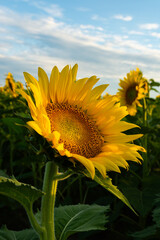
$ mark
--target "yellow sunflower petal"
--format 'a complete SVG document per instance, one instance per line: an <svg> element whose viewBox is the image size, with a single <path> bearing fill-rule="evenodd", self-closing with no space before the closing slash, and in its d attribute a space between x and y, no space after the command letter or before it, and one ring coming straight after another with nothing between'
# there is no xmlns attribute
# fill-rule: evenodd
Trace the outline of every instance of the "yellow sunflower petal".
<svg viewBox="0 0 160 240"><path fill-rule="evenodd" d="M70 91L70 94L68 96L68 100L70 103L75 102L76 97L77 97L85 84L88 79L89 78L84 78L82 79L77 80L79 81L73 82L73 83L72 87Z"/></svg>
<svg viewBox="0 0 160 240"><path fill-rule="evenodd" d="M43 97L44 105L46 105L49 100L49 82L48 77L46 73L43 69L39 67L38 70L39 85L40 87L41 93Z"/></svg>
<svg viewBox="0 0 160 240"><path fill-rule="evenodd" d="M127 134L119 133L121 134L115 135L109 135L104 137L105 141L114 143L119 142L123 143L126 142L126 143L134 140L139 138L143 136L143 134L125 135Z"/></svg>
<svg viewBox="0 0 160 240"><path fill-rule="evenodd" d="M26 92L20 89L17 91L25 98L28 103L28 105L30 109L31 114L33 119L36 120L37 116L37 111L36 107L31 98L27 93L26 95Z"/></svg>
<svg viewBox="0 0 160 240"><path fill-rule="evenodd" d="M120 170L117 164L113 163L115 162L113 161L107 157L105 156L101 157L96 157L93 159L92 160L95 165L97 161L98 163L103 165L105 167L106 171L114 171L120 173Z"/></svg>
<svg viewBox="0 0 160 240"><path fill-rule="evenodd" d="M32 83L33 84L38 88L39 88L39 85L37 81L33 76L26 72L22 73L24 74L25 79L28 84Z"/></svg>
<svg viewBox="0 0 160 240"><path fill-rule="evenodd" d="M62 70L60 74L60 76L57 87L57 101L60 103L64 101L66 97L66 90L68 83L69 66L70 65L68 65L66 66L62 69Z"/></svg>
<svg viewBox="0 0 160 240"><path fill-rule="evenodd" d="M92 161L84 157L77 154L72 154L75 159L76 159L84 165L90 174L92 179L94 179L95 173L95 169L93 164Z"/></svg>
<svg viewBox="0 0 160 240"><path fill-rule="evenodd" d="M27 124L32 128L39 134L42 135L42 131L37 121L28 121Z"/></svg>
<svg viewBox="0 0 160 240"><path fill-rule="evenodd" d="M73 80L74 82L73 77L76 77L72 75L74 74L73 73L71 68L69 68L68 77L68 81L66 85L65 94L66 99L68 100L69 99L69 95L70 95L73 84Z"/></svg>
<svg viewBox="0 0 160 240"><path fill-rule="evenodd" d="M86 96L88 92L89 91L90 91L97 82L99 79L95 76L91 76L93 77L90 77L87 81L79 94L76 98L77 101L82 101Z"/></svg>
<svg viewBox="0 0 160 240"><path fill-rule="evenodd" d="M52 143L54 147L58 145L59 143L60 137L60 133L58 131L54 131L47 136L48 141L52 142Z"/></svg>
<svg viewBox="0 0 160 240"><path fill-rule="evenodd" d="M30 83L30 87L34 95L35 103L36 101L36 105L39 109L42 105L42 96L39 88L37 88L34 84Z"/></svg>
<svg viewBox="0 0 160 240"><path fill-rule="evenodd" d="M127 130L138 127L140 127L135 124L130 123L122 121L120 122L112 123L112 122L106 126L105 126L103 130L102 130L104 134L114 134L126 131Z"/></svg>
<svg viewBox="0 0 160 240"><path fill-rule="evenodd" d="M92 102L100 97L101 95L108 86L108 84L103 84L105 85L101 85L96 87L88 93L84 100L83 99L83 104L85 107L88 103L89 105L91 101Z"/></svg>
<svg viewBox="0 0 160 240"><path fill-rule="evenodd" d="M50 77L50 81L49 86L50 97L53 103L54 102L56 101L56 95L57 87L59 79L59 71L57 67L55 66L52 70Z"/></svg>
<svg viewBox="0 0 160 240"><path fill-rule="evenodd" d="M76 79L78 68L78 64L75 64L72 69L72 77L73 81L76 81Z"/></svg>
<svg viewBox="0 0 160 240"><path fill-rule="evenodd" d="M102 164L97 161L94 161L94 165L104 178L106 178L106 167Z"/></svg>

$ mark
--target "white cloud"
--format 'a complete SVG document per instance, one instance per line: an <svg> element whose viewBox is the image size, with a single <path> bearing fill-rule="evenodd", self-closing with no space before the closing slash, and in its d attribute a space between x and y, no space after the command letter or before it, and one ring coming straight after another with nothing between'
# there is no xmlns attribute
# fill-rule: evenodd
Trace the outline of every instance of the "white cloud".
<svg viewBox="0 0 160 240"><path fill-rule="evenodd" d="M81 30L82 29L86 29L93 30L103 31L103 28L101 27L97 27L93 25L80 25Z"/></svg>
<svg viewBox="0 0 160 240"><path fill-rule="evenodd" d="M32 1L31 4L42 10L47 13L55 17L61 17L59 18L63 17L63 9L59 7L60 6L56 4L52 4L48 6L47 7L46 2L38 1Z"/></svg>
<svg viewBox="0 0 160 240"><path fill-rule="evenodd" d="M134 40L129 40L127 35L121 36L112 34L105 34L103 28L92 25L84 25L76 26L69 25L62 21L57 21L52 17L48 17L38 16L33 19L31 15L19 15L14 12L10 10L4 9L1 8L0 13L0 23L10 26L18 28L22 31L20 35L25 35L29 38L37 39L43 36L46 37L46 42L50 38L57 39L61 39L69 44L74 44L72 43L79 44L85 46L92 46L96 47L100 49L105 49L109 50L109 45L111 50L115 50L121 52L126 51L125 48L130 49L131 53L135 50L143 51L147 51L147 47L140 43ZM21 40L18 35L17 39ZM85 30L88 30L87 35Z"/></svg>
<svg viewBox="0 0 160 240"><path fill-rule="evenodd" d="M132 66L132 68L134 68L138 66L141 68L143 67L147 67L147 64L143 63L145 62L140 61L136 61L126 60L122 60L122 63Z"/></svg>
<svg viewBox="0 0 160 240"><path fill-rule="evenodd" d="M154 32L153 31L150 35L154 37L160 38L160 33Z"/></svg>
<svg viewBox="0 0 160 240"><path fill-rule="evenodd" d="M89 12L91 10L88 8L80 7L76 9L79 11L82 12Z"/></svg>
<svg viewBox="0 0 160 240"><path fill-rule="evenodd" d="M132 16L126 16L120 15L116 15L112 18L125 21L131 21L133 19Z"/></svg>
<svg viewBox="0 0 160 240"><path fill-rule="evenodd" d="M159 28L159 24L155 23L148 23L146 24L142 24L139 26L141 29L148 30L158 29Z"/></svg>
<svg viewBox="0 0 160 240"><path fill-rule="evenodd" d="M0 23L2 23L6 25L14 27L19 28L26 34L28 33L31 34L35 36L38 34L50 37L63 38L67 40L65 41L71 41L78 42L85 45L94 45L98 43L99 42L104 42L104 40L105 34L101 33L102 31L103 33L103 28L90 25L88 25L72 26L67 24L62 21L57 21L52 17L51 16L47 17L43 17L41 16L33 19L31 15L21 15L16 14L12 11L7 9L0 9ZM85 29L86 30L87 29L92 31L92 33L88 31L86 35Z"/></svg>
<svg viewBox="0 0 160 240"><path fill-rule="evenodd" d="M49 7L43 6L40 8L47 13L48 13L55 17L63 17L63 11L58 5L54 4L50 5Z"/></svg>
<svg viewBox="0 0 160 240"><path fill-rule="evenodd" d="M133 30L132 31L128 31L128 34L135 35L144 35L144 33L142 32L137 31Z"/></svg>
<svg viewBox="0 0 160 240"><path fill-rule="evenodd" d="M95 14L96 15L94 15L90 18L93 20L99 20L100 17L99 16Z"/></svg>
<svg viewBox="0 0 160 240"><path fill-rule="evenodd" d="M106 22L107 20L107 19L96 14L95 14L93 15L92 15L91 19L95 21L99 21Z"/></svg>
<svg viewBox="0 0 160 240"><path fill-rule="evenodd" d="M1 27L0 28L0 33L5 33L6 31L6 29Z"/></svg>
<svg viewBox="0 0 160 240"><path fill-rule="evenodd" d="M34 16L27 14L19 14L5 8L0 8L0 25L5 26L6 32L5 38L0 38L0 44L5 41L5 46L1 45L2 48L5 47L5 51L2 52L0 58L0 79L4 79L4 74L10 71L17 81L23 79L22 71L26 71L37 76L37 69L39 65L46 70L48 74L49 74L53 66L57 65L60 69L67 64L73 65L76 61L79 65L79 77L91 76L95 74L101 77L101 83L110 83L110 93L115 93L115 90L118 85L119 78L134 68L138 67L145 72L145 76L147 77L148 72L156 73L152 77L160 75L160 50L151 48L142 42L131 39L126 36L111 34L110 31L107 35L103 28L92 25L70 25L59 19L55 20L53 16L35 15ZM20 45L18 41L22 43ZM9 47L7 52L8 45Z"/></svg>
<svg viewBox="0 0 160 240"><path fill-rule="evenodd" d="M63 9L57 4L47 4L49 3L44 0L20 0L24 2L25 2L29 5L37 8L38 9L43 10L41 11L45 12L50 15L55 17L62 18L63 16Z"/></svg>

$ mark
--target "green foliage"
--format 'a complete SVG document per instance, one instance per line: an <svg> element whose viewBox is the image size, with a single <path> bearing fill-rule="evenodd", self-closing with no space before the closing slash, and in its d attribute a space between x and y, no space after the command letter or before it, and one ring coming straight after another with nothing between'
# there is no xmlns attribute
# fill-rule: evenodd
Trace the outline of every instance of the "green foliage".
<svg viewBox="0 0 160 240"><path fill-rule="evenodd" d="M152 208L153 206L153 201L152 203L153 197L153 193L152 189L143 189L142 191L138 189L135 187L125 187L127 188L123 189L125 195L132 205L137 212L142 216L146 216Z"/></svg>
<svg viewBox="0 0 160 240"><path fill-rule="evenodd" d="M157 228L160 228L160 194L158 194L156 199L155 202L155 206L156 206L154 210L153 211L153 215L152 213L153 220L156 224Z"/></svg>
<svg viewBox="0 0 160 240"><path fill-rule="evenodd" d="M155 79L150 79L149 82L150 90L152 90L156 92L160 92L154 87L160 87L160 83L155 81L153 80Z"/></svg>
<svg viewBox="0 0 160 240"><path fill-rule="evenodd" d="M137 144L147 147L147 154L142 155L146 164L139 165L133 163L129 163L130 167L129 171L121 169L122 174L109 172L107 180L97 175L93 181L89 178L84 177L80 174L72 176L66 180L59 182L56 200L56 206L60 206L55 209L56 230L57 240L62 239L79 240L83 239L88 240L106 239L141 240L159 240L160 232L160 173L160 110L160 98L152 98L148 95L146 99L147 109L147 122L144 121L144 107L139 108L135 117L127 116L124 120L139 125L141 129L133 129L128 131L129 134L140 133L144 134L143 138L136 140ZM33 208L36 213L40 206L39 198L43 195L41 191L43 175L44 167L46 160L45 155L47 154L51 159L53 156L53 150L46 147L46 143L35 133L30 134L29 130L24 126L30 117L25 102L20 96L15 97L5 94L0 91L0 174L1 178L0 189L0 193L16 200L28 209L34 204ZM16 202L0 195L0 225L6 224L11 231L5 228L0 230L0 240L39 240L36 234L30 227L30 223L26 220L26 216L23 211ZM151 79L149 79L149 91L159 92L160 84ZM66 167L60 170L72 169L73 164L62 157L62 162ZM91 230L105 229L107 222L107 229L102 232ZM15 174L16 179L7 177ZM134 209L138 216L129 209ZM88 231L82 238L83 231ZM148 171L143 171L145 165ZM130 208L124 207L124 203ZM108 205L110 205L110 211L108 211ZM29 184L34 185L32 188ZM144 104L142 99L141 104ZM82 205L78 204L81 201ZM22 231L20 229L27 229ZM24 182L28 184L21 183Z"/></svg>
<svg viewBox="0 0 160 240"><path fill-rule="evenodd" d="M128 200L127 199L117 187L118 186L113 185L112 183L112 179L108 177L105 178L105 179L100 175L97 173L94 178L95 183L96 182L104 188L110 192L115 196L118 198L125 204L136 214L136 213L133 208L130 204ZM85 174L87 177L91 177L90 176L86 171Z"/></svg>
<svg viewBox="0 0 160 240"><path fill-rule="evenodd" d="M20 231L11 231L6 228L4 228L0 230L0 240L39 240L38 236L37 235L33 229L28 229Z"/></svg>
<svg viewBox="0 0 160 240"><path fill-rule="evenodd" d="M109 210L109 206L91 205L87 205L77 204L79 205L61 206L55 209L55 228L57 240L64 240L68 239L68 237L76 233L81 232L97 230L102 230L106 229L105 225L108 220L106 214ZM33 229L28 229L20 231L12 231L8 230L6 227L0 230L0 240L37 240L39 239L37 235ZM36 215L37 219L40 223L41 215L39 211Z"/></svg>
<svg viewBox="0 0 160 240"><path fill-rule="evenodd" d="M157 195L160 191L160 185L156 185L158 184L156 183L160 181L160 176L154 175L149 175L151 176L146 176L141 183L141 189L139 189L136 185L135 187L135 183L133 184L134 186L131 186L131 183L127 186L126 184L122 184L121 187L122 188L125 195L134 208L138 213L139 215L143 217L147 216L147 214L149 214L152 209L154 205L154 201L156 197L156 193Z"/></svg>
<svg viewBox="0 0 160 240"><path fill-rule="evenodd" d="M136 232L133 234L131 234L131 236L138 240L139 239L145 239L149 237L155 236L156 232L156 226L150 226L138 232ZM157 238L156 239L154 238L152 239L156 240Z"/></svg>
<svg viewBox="0 0 160 240"><path fill-rule="evenodd" d="M15 178L11 179L4 177L0 177L0 194L4 195L13 199L19 202L26 210L30 210L31 207L36 200L44 194L39 190L32 186L31 185L22 183L17 181Z"/></svg>
<svg viewBox="0 0 160 240"><path fill-rule="evenodd" d="M78 205L62 206L55 209L55 226L56 236L58 240L65 240L70 236L78 232L82 232L94 230L104 230L105 228L104 226L106 223L107 218L105 214L109 209L109 206L89 205L80 204Z"/></svg>
<svg viewBox="0 0 160 240"><path fill-rule="evenodd" d="M158 194L156 200L155 198L154 207L155 207L152 212L152 215L154 224L151 226L149 226L140 231L136 232L130 235L132 236L136 239L148 239L148 237L153 237L154 240L159 239L160 227L160 194Z"/></svg>

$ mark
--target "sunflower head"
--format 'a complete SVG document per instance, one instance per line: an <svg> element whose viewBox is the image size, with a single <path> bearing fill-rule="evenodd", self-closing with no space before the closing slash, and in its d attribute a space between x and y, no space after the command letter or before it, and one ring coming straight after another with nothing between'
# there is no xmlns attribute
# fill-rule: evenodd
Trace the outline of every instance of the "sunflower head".
<svg viewBox="0 0 160 240"><path fill-rule="evenodd" d="M6 84L5 84L8 89L13 93L15 93L15 84L13 79L13 75L9 72L6 78Z"/></svg>
<svg viewBox="0 0 160 240"><path fill-rule="evenodd" d="M65 66L60 73L57 67L53 68L49 79L44 70L40 68L38 70L38 81L28 73L24 73L29 92L27 94L25 90L19 90L19 91L27 101L29 106L32 118L32 121L27 122L28 125L45 138L50 143L52 148L56 149L61 156L65 156L74 163L75 168L79 164L84 165L93 179L94 177L96 168L105 178L107 171L113 171L120 172L120 167L128 168L128 159L139 163L142 158L138 151L145 151L142 147L129 143L132 141L142 136L141 134L131 135L127 135L123 132L137 126L120 120L127 115L126 107L120 107L119 103L116 103L117 100L109 95L104 98L101 97L101 95L108 85L93 86L99 81L95 75L89 78L76 79L78 67L77 64L72 68L68 66ZM33 94L29 94L30 90Z"/></svg>
<svg viewBox="0 0 160 240"><path fill-rule="evenodd" d="M132 84L131 87L130 85L126 91L126 102L129 104L127 105L132 105L133 102L137 99L138 93L138 86L135 82L135 84Z"/></svg>
<svg viewBox="0 0 160 240"><path fill-rule="evenodd" d="M148 83L146 79L143 76L142 72L141 72L138 67L135 72L135 70L129 71L131 72L126 75L128 76L123 79L122 81L120 78L120 81L119 86L121 87L118 92L117 95L119 99L122 106L127 106L127 109L130 115L135 115L137 111L137 105L140 106L141 106L140 102L139 100L145 97L148 92Z"/></svg>
<svg viewBox="0 0 160 240"><path fill-rule="evenodd" d="M20 82L16 82L13 77L13 75L9 72L7 75L6 80L5 78L5 83L4 87L1 87L0 90L7 94L8 95L13 96L11 97L16 97L18 96L17 89L23 89L23 84Z"/></svg>

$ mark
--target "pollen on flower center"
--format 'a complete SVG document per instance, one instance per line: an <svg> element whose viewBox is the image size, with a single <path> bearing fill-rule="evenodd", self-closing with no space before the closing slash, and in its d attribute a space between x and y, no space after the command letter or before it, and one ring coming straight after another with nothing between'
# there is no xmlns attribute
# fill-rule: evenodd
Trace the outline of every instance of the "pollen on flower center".
<svg viewBox="0 0 160 240"><path fill-rule="evenodd" d="M46 111L51 123L51 131L57 131L60 133L61 137L59 142L63 142L64 144L65 149L66 149L72 153L77 154L78 154L85 157L90 158L94 157L101 152L101 148L104 141L103 137L99 130L92 119L90 119L86 113L76 106L73 106L66 103L58 104L49 103L46 107Z"/></svg>
<svg viewBox="0 0 160 240"><path fill-rule="evenodd" d="M127 89L126 94L126 101L128 105L131 105L135 99L136 99L138 95L138 91L136 89L137 84L136 86L135 84L131 86Z"/></svg>

